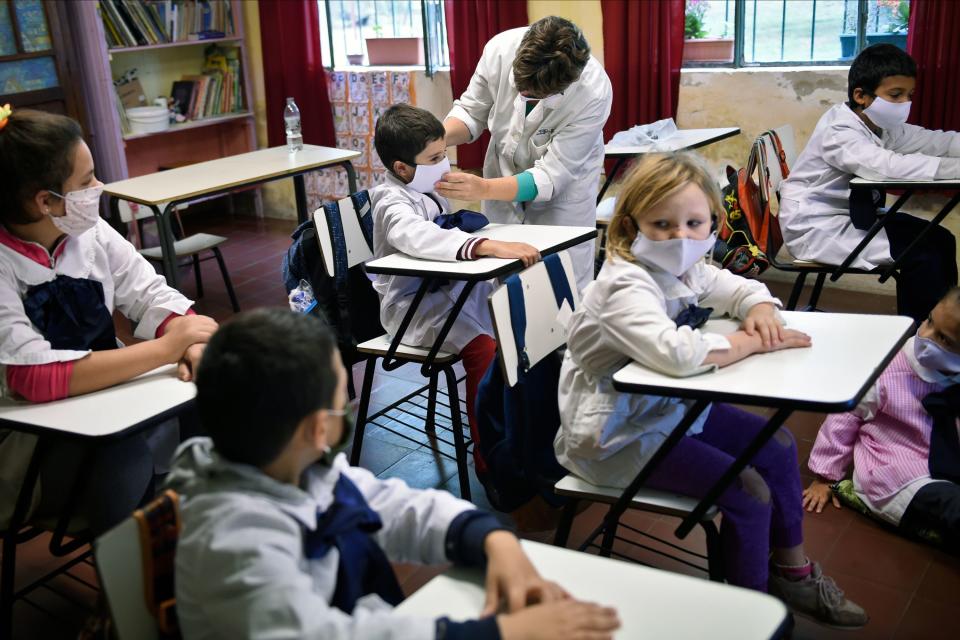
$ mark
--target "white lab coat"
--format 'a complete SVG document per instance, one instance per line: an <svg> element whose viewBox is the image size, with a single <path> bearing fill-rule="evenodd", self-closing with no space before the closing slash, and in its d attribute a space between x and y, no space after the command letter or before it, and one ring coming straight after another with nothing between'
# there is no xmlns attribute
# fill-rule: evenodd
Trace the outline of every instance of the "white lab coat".
<svg viewBox="0 0 960 640"><path fill-rule="evenodd" d="M76 237L67 237L55 259L46 254L52 265L42 265L0 243L0 400L9 401L10 392L6 385L6 367L10 365L37 365L78 360L89 354L87 350L55 350L27 317L22 300L29 288L53 280L59 275L92 279L102 283L106 309L112 312L117 309L136 324L135 336L142 339L154 339L157 328L171 313L184 314L194 303L170 286L137 251L102 218L95 227ZM34 435L0 429L0 529L8 521L36 442ZM40 491L35 491L31 510L39 503Z"/></svg>
<svg viewBox="0 0 960 640"><path fill-rule="evenodd" d="M474 142L486 128L491 134L483 171L484 177L492 178L515 175L527 170L533 175L538 191L536 200L526 203L483 201L482 209L492 222L583 226L595 227L596 200L599 189L599 178L604 157L603 128L611 109L612 99L611 83L601 64L591 56L579 79L566 89L559 103L552 109L538 103L529 115L516 87L512 67L516 51L528 28L517 28L497 34L487 44L468 87L448 115L464 122ZM593 278L593 243L583 243L569 249L581 291Z"/></svg>
<svg viewBox="0 0 960 640"><path fill-rule="evenodd" d="M376 593L361 597L350 615L330 605L335 593L339 553L335 547L317 560L304 556L303 532L317 529L318 515L330 508L336 483L342 473L359 489L370 508L380 516L384 527L373 535L391 562L447 563L445 540L451 522L460 514L476 507L441 490L413 490L399 479L380 480L365 469L349 466L344 453L337 456L329 469L317 464L307 470L300 487L278 482L252 466L232 463L217 454L208 438L196 438L183 444L177 453L167 485L182 495L181 515L183 526L176 553L176 588L177 614L184 637L196 640L244 638L255 639L357 639L410 640L435 637L436 620L398 613Z"/></svg>
<svg viewBox="0 0 960 640"><path fill-rule="evenodd" d="M437 215L450 212L447 200L435 193L436 202L428 196L412 190L388 171L385 183L370 191L373 219L374 257L379 258L399 251L422 259L456 262L458 252L471 235L458 229L443 229L433 222ZM464 281L451 281L434 292L428 292L421 301L416 314L404 333L403 344L420 347L432 346L453 305L465 285ZM444 351L458 353L478 335L494 335L487 300L494 287L491 282L479 282L474 288L443 344ZM377 275L373 284L381 299L381 323L391 336L395 335L421 282L420 278L392 275ZM437 201L443 208L442 212L437 208Z"/></svg>
<svg viewBox="0 0 960 640"><path fill-rule="evenodd" d="M693 401L664 397L616 392L612 384L612 375L632 360L669 375L688 376L713 370L716 366L703 364L710 351L730 349L730 343L724 336L677 326L672 319L690 304L714 308L714 318L725 314L742 319L754 305L765 302L781 305L760 282L741 277L700 261L679 279L667 273L615 257L606 261L596 281L589 287L569 323L568 346L560 373L559 396L561 426L554 443L558 461L569 471L597 485L621 488L629 484L682 418ZM709 408L694 423L687 434L699 434L709 413Z"/></svg>
<svg viewBox="0 0 960 640"><path fill-rule="evenodd" d="M867 232L853 227L849 209L850 180L856 176L869 179L893 178L898 179L933 180L943 156L960 157L960 133L933 131L909 124L883 131L879 138L846 103L833 106L820 119L810 139L781 188L780 222L785 243L794 258L838 265L851 253ZM868 270L892 262L889 242L885 231L880 231L851 266Z"/></svg>

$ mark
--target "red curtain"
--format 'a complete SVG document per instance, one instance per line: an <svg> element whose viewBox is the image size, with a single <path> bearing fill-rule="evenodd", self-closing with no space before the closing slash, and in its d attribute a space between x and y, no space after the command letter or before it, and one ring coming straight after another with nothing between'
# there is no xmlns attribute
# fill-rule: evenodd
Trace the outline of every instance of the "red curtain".
<svg viewBox="0 0 960 640"><path fill-rule="evenodd" d="M335 147L335 137L332 113L327 90L326 73L322 62L318 4L315 0L306 2L259 0L259 13L263 56L268 140L271 147L285 144L285 134L282 117L286 97L294 97L300 110L303 136L305 143Z"/></svg>
<svg viewBox="0 0 960 640"><path fill-rule="evenodd" d="M445 0L446 21L451 68L451 82L454 99L458 98L467 87L478 63L485 45L492 36L509 29L528 25L527 2L518 0ZM457 163L460 168L481 169L490 135L485 132L477 142L457 147Z"/></svg>
<svg viewBox="0 0 960 640"><path fill-rule="evenodd" d="M913 0L910 4L910 14L907 45L907 50L917 63L918 69L917 86L911 111L910 122L931 129L960 130L960 52L960 40L956 31L960 25L960 3L956 0Z"/></svg>
<svg viewBox="0 0 960 640"><path fill-rule="evenodd" d="M681 63L683 53L685 0L660 0L653 2L630 0L601 0L603 19L604 53L604 66L612 84L613 98L611 113L603 130L606 142L617 132L638 124L643 124L669 117L675 117L677 110Z"/></svg>

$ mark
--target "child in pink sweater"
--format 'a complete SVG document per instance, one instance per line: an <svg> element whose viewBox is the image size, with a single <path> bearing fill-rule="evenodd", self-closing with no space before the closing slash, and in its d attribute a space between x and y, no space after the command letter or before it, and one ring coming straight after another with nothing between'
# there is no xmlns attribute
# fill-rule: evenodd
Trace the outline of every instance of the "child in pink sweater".
<svg viewBox="0 0 960 640"><path fill-rule="evenodd" d="M947 408L948 422L937 424L928 410L938 398L942 407L952 393L941 393L960 382L960 289L955 288L946 294L879 378L876 384L852 412L830 415L822 425L807 464L817 477L802 494L805 510L820 512L830 500L838 509L840 505L830 486L843 479L850 462L854 463L853 482L855 493L876 516L903 529L927 528L940 530L952 546L960 540L960 486L948 478L956 479L957 423L955 409ZM933 458L931 452L931 434L936 434ZM946 472L940 460L948 460Z"/></svg>

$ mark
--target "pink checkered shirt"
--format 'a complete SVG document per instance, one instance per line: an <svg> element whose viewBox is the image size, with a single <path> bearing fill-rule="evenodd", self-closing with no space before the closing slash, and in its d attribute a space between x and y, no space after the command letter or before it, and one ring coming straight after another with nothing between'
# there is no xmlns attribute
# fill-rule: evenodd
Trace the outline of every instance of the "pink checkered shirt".
<svg viewBox="0 0 960 640"><path fill-rule="evenodd" d="M892 496L912 481L929 476L928 463L932 420L921 404L923 398L928 394L960 381L920 366L913 356L912 338L880 376L876 384L852 412L830 415L821 426L808 462L809 470L833 482L842 479L852 460L856 483L873 504L878 504Z"/></svg>

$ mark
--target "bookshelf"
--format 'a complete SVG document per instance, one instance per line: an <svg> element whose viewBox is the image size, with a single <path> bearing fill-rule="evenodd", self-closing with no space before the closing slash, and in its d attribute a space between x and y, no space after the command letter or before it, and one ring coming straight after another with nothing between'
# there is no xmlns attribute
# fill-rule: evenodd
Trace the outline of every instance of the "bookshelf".
<svg viewBox="0 0 960 640"><path fill-rule="evenodd" d="M94 143L109 147L100 154L111 160L109 179L117 180L156 172L162 166L178 166L251 151L256 148L250 71L241 0L173 0L101 0L97 2L76 3L75 11L84 18L77 21L79 45L88 63L97 67L86 82L87 90L101 93L93 126L101 130ZM156 97L170 97L173 83L187 76L202 77L206 49L212 45L239 62L239 71L229 68L239 89L234 92L227 89L226 81L217 95L222 100L207 111L208 117L199 117L172 125L164 131L134 134L123 132L112 82L130 69L136 69L148 106ZM177 7L191 18L179 21L177 39L172 41L170 24L162 19L171 7ZM117 7L137 17L135 22L124 18L126 36L118 37ZM188 39L195 28L207 31L204 39ZM216 22L212 24L202 17L204 10L215 15ZM142 31L131 39L131 23ZM230 16L233 28L224 28L226 16ZM106 21L104 15L106 2L111 3ZM227 92L231 99L222 98Z"/></svg>

